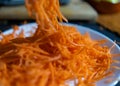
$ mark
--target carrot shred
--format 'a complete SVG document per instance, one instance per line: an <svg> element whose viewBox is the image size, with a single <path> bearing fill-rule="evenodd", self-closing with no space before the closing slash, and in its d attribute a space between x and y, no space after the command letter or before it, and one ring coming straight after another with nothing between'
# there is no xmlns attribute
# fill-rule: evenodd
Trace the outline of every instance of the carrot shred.
<svg viewBox="0 0 120 86"><path fill-rule="evenodd" d="M95 82L96 83L103 78L111 73L111 71L107 71L110 69L112 62L114 62L118 63L118 61L112 60L112 56L113 56L110 51L112 50L113 46L111 48L102 45L107 40L94 40L90 37L89 33L87 33L83 35L79 33L75 27L69 26L64 25L58 22L68 21L67 20L62 14L60 11L59 0L25 0L25 4L29 14L31 17L36 18L36 21L38 26L36 29L35 33L31 33L30 37L25 37L25 34L23 29L19 34L15 34L17 33L15 32L20 30L18 26L14 26L14 31L10 34L4 35L2 32L0 35L1 40L0 41L0 86L69 86L69 84L65 82L73 80L75 85L78 86L95 86ZM120 69L119 67L113 66L116 69ZM120 55L120 54L116 54L116 55Z"/></svg>

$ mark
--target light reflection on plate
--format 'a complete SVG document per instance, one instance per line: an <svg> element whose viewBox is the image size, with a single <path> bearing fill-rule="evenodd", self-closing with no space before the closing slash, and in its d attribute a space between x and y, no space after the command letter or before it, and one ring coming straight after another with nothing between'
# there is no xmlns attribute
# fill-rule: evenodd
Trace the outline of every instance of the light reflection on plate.
<svg viewBox="0 0 120 86"><path fill-rule="evenodd" d="M106 39L109 41L104 45L108 45L106 46L110 47L115 43L113 41L104 35L96 31L89 29L89 28L78 25L72 24L68 24L66 25L74 26L81 32L79 33L85 34L83 33L89 32L89 33L92 38L93 39L97 40L102 39ZM120 79L120 70L115 70L114 76L108 77L107 77L104 79L98 82L97 81L97 86L115 86L118 82ZM31 23L29 24L21 25L20 28L20 30L24 29L25 34L26 32L25 36L29 36L31 34L27 33L32 30L34 33L35 29L33 29L33 27L37 27L36 23ZM120 48L116 43L114 49L113 48L111 53L120 53ZM105 82L108 78L112 78L113 80L113 81L109 83L105 83ZM4 34L8 34L12 32L12 29L10 29L6 31L5 30ZM115 59L120 61L120 57L116 57ZM73 86L73 82L70 82L70 86ZM120 66L120 64L111 64L113 65ZM16 32L18 33L21 31Z"/></svg>

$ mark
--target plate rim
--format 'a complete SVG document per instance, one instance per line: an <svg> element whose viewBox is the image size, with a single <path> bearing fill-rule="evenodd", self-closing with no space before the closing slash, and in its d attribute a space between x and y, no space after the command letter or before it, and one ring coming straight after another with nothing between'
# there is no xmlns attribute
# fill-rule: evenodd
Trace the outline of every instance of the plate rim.
<svg viewBox="0 0 120 86"><path fill-rule="evenodd" d="M60 23L64 25L68 25L68 26L75 26L77 29L80 32L79 28L85 28L86 30L88 30L89 33L89 31L99 35L102 36L103 38L106 38L108 41L110 41L111 43L114 43L116 48L120 51L120 46L117 43L114 43L114 41L112 39L105 35L95 30L93 30L92 28L86 27L78 24L73 24L73 23ZM32 23L27 23L28 24L18 25L18 27L22 29L23 28L24 29L23 27L26 27L26 26L37 26L37 24L35 22L32 22ZM3 31L3 34L7 34L13 31L13 30L12 28L10 28L4 31ZM109 86L110 86L116 85L119 82L120 76L118 77L118 80L114 81L114 84ZM78 28L78 27L80 27Z"/></svg>
<svg viewBox="0 0 120 86"><path fill-rule="evenodd" d="M103 34L98 31L94 30L91 28L77 24L69 23L62 23L60 24L73 26L77 27L81 27L86 29L90 31L91 32L98 34L103 37L107 39L111 42L114 43L114 41L109 37ZM19 29L20 28L31 25L35 26L38 25L34 22L25 24L21 25L18 25ZM5 33L9 33L7 32L12 31L12 28L10 28L2 32ZM116 43L115 44L120 50L120 46ZM79 30L79 32L80 32L80 31Z"/></svg>

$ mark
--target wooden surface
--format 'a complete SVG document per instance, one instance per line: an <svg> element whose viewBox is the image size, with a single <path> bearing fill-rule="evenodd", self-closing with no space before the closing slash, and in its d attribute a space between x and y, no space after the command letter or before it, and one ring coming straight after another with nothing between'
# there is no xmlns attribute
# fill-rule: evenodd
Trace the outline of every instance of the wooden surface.
<svg viewBox="0 0 120 86"><path fill-rule="evenodd" d="M98 19L97 20L98 23L107 28L114 32L118 32L116 33L120 34L120 13L116 13L118 14L108 14L104 15L106 14L102 15L99 15Z"/></svg>

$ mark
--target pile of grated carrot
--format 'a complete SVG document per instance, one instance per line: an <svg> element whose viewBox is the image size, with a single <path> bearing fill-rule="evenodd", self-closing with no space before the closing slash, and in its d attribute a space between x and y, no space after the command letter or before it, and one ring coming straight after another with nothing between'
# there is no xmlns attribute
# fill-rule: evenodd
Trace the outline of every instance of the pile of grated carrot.
<svg viewBox="0 0 120 86"><path fill-rule="evenodd" d="M1 34L3 33L0 34L1 38L0 43L0 86L68 86L70 85L66 82L73 81L74 81L74 85L77 86L95 86L95 83L111 73L112 72L108 71L112 62L112 54L110 53L110 49L106 46L100 46L105 42L101 40L95 40L91 39L90 35L87 33L83 35L79 33L75 27L63 25L59 22L67 21L67 19L61 14L59 4L59 0L25 0L26 6L28 12L31 17L35 18L38 26L35 33L28 37L24 37L25 34L22 30L21 33L17 34L16 33L19 29L19 27L15 25L13 33L7 35Z"/></svg>

